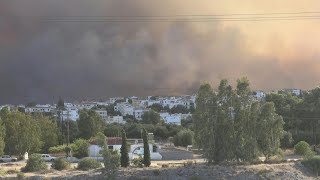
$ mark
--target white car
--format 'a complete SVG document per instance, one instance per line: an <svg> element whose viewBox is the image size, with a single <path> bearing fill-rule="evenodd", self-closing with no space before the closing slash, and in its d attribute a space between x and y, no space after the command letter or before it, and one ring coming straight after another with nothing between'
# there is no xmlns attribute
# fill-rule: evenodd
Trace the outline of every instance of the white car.
<svg viewBox="0 0 320 180"><path fill-rule="evenodd" d="M45 161L53 161L57 158L55 157L54 157L48 154L41 154L41 158Z"/></svg>
<svg viewBox="0 0 320 180"><path fill-rule="evenodd" d="M13 157L12 157L9 155L4 155L0 157L0 162L16 162L17 160L17 158Z"/></svg>

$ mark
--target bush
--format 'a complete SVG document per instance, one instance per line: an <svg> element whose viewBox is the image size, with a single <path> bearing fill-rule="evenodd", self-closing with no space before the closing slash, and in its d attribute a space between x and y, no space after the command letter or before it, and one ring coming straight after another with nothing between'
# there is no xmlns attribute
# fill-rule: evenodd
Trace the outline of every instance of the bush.
<svg viewBox="0 0 320 180"><path fill-rule="evenodd" d="M72 145L71 143L71 147L73 154L73 156L79 159L83 158L84 157L88 157L88 149L90 145L86 140L82 139L77 139Z"/></svg>
<svg viewBox="0 0 320 180"><path fill-rule="evenodd" d="M64 151L65 152L67 157L69 157L72 149L70 146L65 146Z"/></svg>
<svg viewBox="0 0 320 180"><path fill-rule="evenodd" d="M25 174L21 172L17 173L17 178L20 179L24 179L25 178Z"/></svg>
<svg viewBox="0 0 320 180"><path fill-rule="evenodd" d="M107 149L105 149L103 153L104 161L104 165L106 169L111 170L118 168L120 165L120 154L119 156L118 151L111 151Z"/></svg>
<svg viewBox="0 0 320 180"><path fill-rule="evenodd" d="M184 166L192 166L193 162L192 160L187 160L189 161L184 162Z"/></svg>
<svg viewBox="0 0 320 180"><path fill-rule="evenodd" d="M53 169L60 170L69 169L70 167L70 163L64 158L58 158L54 160L51 166Z"/></svg>
<svg viewBox="0 0 320 180"><path fill-rule="evenodd" d="M320 156L315 156L306 160L302 161L302 164L313 171L317 177L320 171Z"/></svg>
<svg viewBox="0 0 320 180"><path fill-rule="evenodd" d="M27 161L27 162L26 166L22 169L22 171L27 172L32 172L36 171L45 170L47 169L47 166L43 159L41 158L40 154L32 154Z"/></svg>
<svg viewBox="0 0 320 180"><path fill-rule="evenodd" d="M56 154L61 153L65 151L65 147L67 146L64 145L58 145L60 146L56 146L50 147L48 151L50 152L48 153Z"/></svg>
<svg viewBox="0 0 320 180"><path fill-rule="evenodd" d="M101 167L101 163L100 163L94 159L89 158L85 158L81 160L80 161L78 165L78 169L86 171L92 169L96 169Z"/></svg>
<svg viewBox="0 0 320 180"><path fill-rule="evenodd" d="M134 167L142 168L143 166L143 158L139 157L140 158L136 158L131 161Z"/></svg>
<svg viewBox="0 0 320 180"><path fill-rule="evenodd" d="M276 155L272 156L267 160L264 161L264 163L269 164L275 164L282 163L286 162L285 156L283 151L280 149Z"/></svg>
<svg viewBox="0 0 320 180"><path fill-rule="evenodd" d="M308 143L304 141L301 141L295 145L294 148L296 154L302 155L306 155L311 152L312 152L312 151L309 144Z"/></svg>
<svg viewBox="0 0 320 180"><path fill-rule="evenodd" d="M153 169L153 173L155 176L159 176L161 172L160 171L159 169L155 169L154 171Z"/></svg>

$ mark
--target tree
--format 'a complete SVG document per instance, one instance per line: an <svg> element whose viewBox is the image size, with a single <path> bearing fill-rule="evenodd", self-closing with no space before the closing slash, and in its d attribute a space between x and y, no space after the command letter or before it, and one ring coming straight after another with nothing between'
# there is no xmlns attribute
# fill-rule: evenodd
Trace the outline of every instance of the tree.
<svg viewBox="0 0 320 180"><path fill-rule="evenodd" d="M57 109L62 110L64 110L64 100L60 97L57 104Z"/></svg>
<svg viewBox="0 0 320 180"><path fill-rule="evenodd" d="M86 140L82 139L77 139L74 143L70 145L72 150L73 156L80 159L80 158L87 157L88 157L88 149L90 145Z"/></svg>
<svg viewBox="0 0 320 180"><path fill-rule="evenodd" d="M122 145L120 150L121 156L121 167L128 167L129 165L129 158L128 151L129 153L128 147L126 134L124 130L122 130Z"/></svg>
<svg viewBox="0 0 320 180"><path fill-rule="evenodd" d="M80 138L88 139L95 136L100 132L103 132L105 128L105 123L101 118L99 114L92 110L81 110L80 113L79 119L77 122L79 130L79 134Z"/></svg>
<svg viewBox="0 0 320 180"><path fill-rule="evenodd" d="M151 124L158 124L162 121L160 121L160 117L159 113L156 112L152 110L150 111L145 112L142 116L142 123Z"/></svg>
<svg viewBox="0 0 320 180"><path fill-rule="evenodd" d="M214 122L215 116L217 109L217 98L213 91L212 87L207 83L201 85L198 91L196 101L197 106L196 107L195 113L192 115L194 116L193 120L195 135L194 139L196 140L196 143L199 148L203 148L204 152L204 156L208 161L208 163L213 163L214 154L215 146L214 148L215 142L214 129L215 125Z"/></svg>
<svg viewBox="0 0 320 180"><path fill-rule="evenodd" d="M3 155L3 152L5 147L5 143L4 138L5 140L5 135L6 131L5 133L5 128L3 123L1 119L1 116L0 119L0 155Z"/></svg>
<svg viewBox="0 0 320 180"><path fill-rule="evenodd" d="M49 118L37 113L33 115L34 120L36 121L41 131L42 152L47 153L48 153L48 149L51 147L58 145L58 128L56 122L49 119Z"/></svg>
<svg viewBox="0 0 320 180"><path fill-rule="evenodd" d="M181 121L181 125L185 128L187 128L193 130L193 123L192 123L193 121L192 117L187 117L186 119L182 119Z"/></svg>
<svg viewBox="0 0 320 180"><path fill-rule="evenodd" d="M184 130L180 131L175 137L174 135L173 141L175 146L180 146L187 147L188 145L192 145L193 143L193 139L194 133L190 130Z"/></svg>
<svg viewBox="0 0 320 180"><path fill-rule="evenodd" d="M121 124L117 124L113 123L114 124L108 124L105 129L104 132L105 136L110 137L116 137L120 136L120 133L122 129L122 125Z"/></svg>
<svg viewBox="0 0 320 180"><path fill-rule="evenodd" d="M235 154L237 159L240 160L250 161L256 158L257 154L256 134L255 127L257 118L256 116L259 111L258 104L254 104L250 97L252 93L250 89L250 84L248 79L244 77L245 78L238 79L237 82L236 97L234 102L235 114L234 126L235 134Z"/></svg>
<svg viewBox="0 0 320 180"><path fill-rule="evenodd" d="M267 161L271 155L278 153L278 151L280 147L280 140L282 136L283 131L283 127L284 121L283 123L282 117L275 113L274 103L270 102L266 102L262 107L261 113L258 122L258 129L259 133L258 140L259 145L262 152L266 157Z"/></svg>
<svg viewBox="0 0 320 180"><path fill-rule="evenodd" d="M185 114L189 113L189 111L185 106L181 105L176 105L178 106L173 106L175 107L171 108L170 113L173 114L177 114L182 113L180 114Z"/></svg>
<svg viewBox="0 0 320 180"><path fill-rule="evenodd" d="M99 132L95 138L97 144L101 147L103 147L106 143L107 138L106 137L102 132Z"/></svg>
<svg viewBox="0 0 320 180"><path fill-rule="evenodd" d="M268 158L272 155L278 152L283 129L283 119L276 113L272 103L265 103L261 109L261 102L256 101L251 95L250 84L247 78L242 78L237 81L237 87L234 91L227 80L221 80L217 92L214 92L209 84L204 84L200 86L197 96L196 102L197 106L193 115L193 128L195 132L195 145L204 150L204 156L208 163L218 163L224 161L251 161L257 159L260 150ZM178 136L175 136L176 144L179 143Z"/></svg>
<svg viewBox="0 0 320 180"><path fill-rule="evenodd" d="M158 103L155 103L150 106L148 107L151 108L153 111L157 112L161 112L163 110L163 106L162 105Z"/></svg>
<svg viewBox="0 0 320 180"><path fill-rule="evenodd" d="M114 111L114 105L109 105L105 107L107 108L106 109L108 113L108 115L113 116L117 116L122 114L118 111Z"/></svg>
<svg viewBox="0 0 320 180"><path fill-rule="evenodd" d="M116 179L116 173L118 168L120 164L120 158L117 151L113 151L108 149L107 142L107 140L105 144L103 147L102 152L104 160L105 172L106 173L105 178L108 179Z"/></svg>
<svg viewBox="0 0 320 180"><path fill-rule="evenodd" d="M37 152L40 150L42 142L41 141L41 129L36 120L33 119L31 115L22 113L18 111L9 112L7 110L2 116L6 131L5 144L6 144L5 149L6 154L16 154L22 156L26 152L32 153Z"/></svg>
<svg viewBox="0 0 320 180"><path fill-rule="evenodd" d="M144 128L142 133L143 135L144 152L143 163L146 167L149 167L151 164L150 149L149 150L148 136L147 132Z"/></svg>

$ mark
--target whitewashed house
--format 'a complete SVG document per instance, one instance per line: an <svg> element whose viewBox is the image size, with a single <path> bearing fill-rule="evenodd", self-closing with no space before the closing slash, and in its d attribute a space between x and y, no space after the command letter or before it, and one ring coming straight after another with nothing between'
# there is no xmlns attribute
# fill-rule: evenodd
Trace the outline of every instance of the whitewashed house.
<svg viewBox="0 0 320 180"><path fill-rule="evenodd" d="M181 125L181 116L179 115L168 115L170 116L166 116L164 120L166 124L170 124Z"/></svg>
<svg viewBox="0 0 320 180"><path fill-rule="evenodd" d="M143 147L143 143L136 143L130 145L129 155L129 159L132 159L140 157L138 156L143 156L143 152L144 148ZM120 149L122 145L122 139L118 137L108 137L107 140L108 149L115 151L116 151L119 153L120 153ZM95 143L91 143L88 150L89 150L89 157L96 159L101 159L102 156L101 153L102 148L96 144ZM160 146L151 144L149 144L149 147L151 160L161 160L162 158L161 154L158 151L159 148L160 150ZM158 148L153 148L156 146Z"/></svg>
<svg viewBox="0 0 320 180"><path fill-rule="evenodd" d="M70 120L75 121L79 119L79 112L77 108L73 107L67 107L66 110L63 110L61 116L63 121L64 120Z"/></svg>
<svg viewBox="0 0 320 180"><path fill-rule="evenodd" d="M42 113L48 113L52 112L54 108L50 105L49 104L41 105L37 104L39 105L37 105L34 107L27 107L25 110L25 112L29 113L33 113L37 112Z"/></svg>
<svg viewBox="0 0 320 180"><path fill-rule="evenodd" d="M115 107L114 105L114 111L119 111L123 116L130 115L134 115L134 109L132 105L128 103L117 103Z"/></svg>
<svg viewBox="0 0 320 180"><path fill-rule="evenodd" d="M109 120L108 119L108 114L106 110L95 110L96 113L99 114L100 117L105 121Z"/></svg>
<svg viewBox="0 0 320 180"><path fill-rule="evenodd" d="M121 124L125 124L126 122L125 120L124 122L123 116L108 116L108 118L106 122L108 124L117 123Z"/></svg>
<svg viewBox="0 0 320 180"><path fill-rule="evenodd" d="M254 93L253 93L255 97L259 99L264 98L266 97L266 93L260 90L256 90L258 91L254 91Z"/></svg>

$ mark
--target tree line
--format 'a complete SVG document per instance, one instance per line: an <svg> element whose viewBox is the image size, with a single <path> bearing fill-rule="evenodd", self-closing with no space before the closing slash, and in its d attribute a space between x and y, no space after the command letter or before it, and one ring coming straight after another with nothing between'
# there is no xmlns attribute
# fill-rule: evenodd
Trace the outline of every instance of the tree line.
<svg viewBox="0 0 320 180"><path fill-rule="evenodd" d="M164 122L160 120L159 114L153 111L147 112L143 115L143 120L139 122L129 122L125 124L108 124L93 110L81 110L79 113L79 118L77 121L67 120L61 120L61 118L54 116L49 116L39 113L26 113L16 110L9 111L7 108L3 108L0 112L0 155L4 153L6 154L22 156L26 152L33 153L37 152L48 153L50 147L54 147L58 145L67 145L71 144L75 145L83 140L88 140L96 136L101 133L108 137L120 137L123 129L129 138L142 138L141 130L145 129L150 133L154 133L156 140L165 140L176 135L179 132L185 128L175 125L164 124ZM59 109L63 110L63 105Z"/></svg>
<svg viewBox="0 0 320 180"><path fill-rule="evenodd" d="M193 122L195 134L195 142L198 147L204 149L204 157L211 163L217 163L223 161L252 161L258 158L259 153L264 154L267 159L278 152L280 147L280 140L282 136L284 122L281 116L277 114L273 102L261 102L252 97L252 93L250 89L249 82L245 77L238 80L235 90L231 85L229 85L227 80L222 80L216 93L208 83L202 84L199 90L196 101L196 109L193 115Z"/></svg>
<svg viewBox="0 0 320 180"><path fill-rule="evenodd" d="M267 94L266 99L267 102L273 102L275 106L276 113L282 116L285 123L284 128L287 142L291 139L294 144L302 140L315 145L320 143L320 133L319 129L320 125L320 87L317 87L309 91L303 91L300 95L296 95L286 91L279 91L281 92ZM292 147L292 143L285 143L284 141L284 147Z"/></svg>

